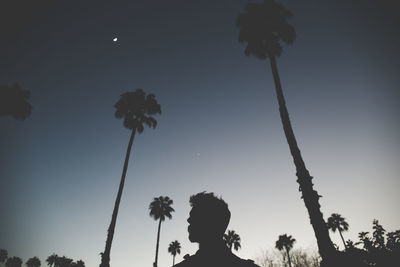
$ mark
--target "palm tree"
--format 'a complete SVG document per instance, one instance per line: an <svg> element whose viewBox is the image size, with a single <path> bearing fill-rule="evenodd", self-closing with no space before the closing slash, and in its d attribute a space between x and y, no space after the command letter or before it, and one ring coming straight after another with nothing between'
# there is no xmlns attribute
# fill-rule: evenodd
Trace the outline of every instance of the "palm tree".
<svg viewBox="0 0 400 267"><path fill-rule="evenodd" d="M279 236L277 241L276 242L276 246L275 246L278 250L282 250L285 249L287 254L289 267L291 267L291 263L289 251L293 246L294 242L296 241L291 235L287 236L287 234L285 234Z"/></svg>
<svg viewBox="0 0 400 267"><path fill-rule="evenodd" d="M8 254L7 250L4 249L0 249L0 263L4 263L6 260L8 256Z"/></svg>
<svg viewBox="0 0 400 267"><path fill-rule="evenodd" d="M160 236L161 222L164 221L167 216L170 220L172 217L171 213L175 211L174 210L171 206L173 204L173 200L166 196L165 197L161 196L157 198L152 199L154 200L149 205L150 212L150 216L154 218L155 221L159 220L157 236L156 251L155 257L155 261L153 265L155 267L157 267L158 257L159 242Z"/></svg>
<svg viewBox="0 0 400 267"><path fill-rule="evenodd" d="M21 258L17 257L13 256L15 257L8 258L5 264L6 267L21 267L23 262Z"/></svg>
<svg viewBox="0 0 400 267"><path fill-rule="evenodd" d="M61 256L63 257L58 257L58 258L56 263L57 267L68 267L72 266L73 263L73 259L67 258L69 257Z"/></svg>
<svg viewBox="0 0 400 267"><path fill-rule="evenodd" d="M80 260L77 261L77 262L72 265L75 267L85 267L85 265L84 261Z"/></svg>
<svg viewBox="0 0 400 267"><path fill-rule="evenodd" d="M26 263L26 266L29 267L37 267L41 266L41 262L40 262L39 258L35 257L31 257L33 258L28 259Z"/></svg>
<svg viewBox="0 0 400 267"><path fill-rule="evenodd" d="M30 96L30 92L22 88L17 84L13 85L15 86L9 87L4 85L0 85L0 116L11 116L18 120L23 120L27 118L31 113L32 107L27 100Z"/></svg>
<svg viewBox="0 0 400 267"><path fill-rule="evenodd" d="M135 91L122 94L119 100L115 105L116 110L115 117L120 119L123 118L123 125L131 131L131 134L127 150L120 183L118 192L113 211L110 225L109 225L106 243L104 253L101 254L101 262L100 267L110 267L110 252L115 229L116 221L117 217L126 175L131 149L136 132L141 133L143 132L144 128L143 124L155 128L158 122L150 115L161 114L161 107L157 102L154 94L150 94L146 95L141 88Z"/></svg>
<svg viewBox="0 0 400 267"><path fill-rule="evenodd" d="M336 232L337 229L339 233L344 245L344 248L347 249L347 247L344 239L342 233L342 231L346 231L349 229L349 225L341 215L336 213L334 213L328 218L327 225L328 229L330 229L333 231L331 232Z"/></svg>
<svg viewBox="0 0 400 267"><path fill-rule="evenodd" d="M178 253L179 255L181 251L180 248L181 250L181 245L176 239L175 241L171 242L168 248L168 252L172 254L173 256L173 264L172 266L176 265L175 264L175 257Z"/></svg>
<svg viewBox="0 0 400 267"><path fill-rule="evenodd" d="M232 248L234 248L237 252L240 247L241 249L241 243L240 245L241 240L239 235L233 230L228 230L228 233L226 234L224 234L223 238L226 244L231 251L232 251Z"/></svg>
<svg viewBox="0 0 400 267"><path fill-rule="evenodd" d="M292 13L284 8L281 4L275 2L275 0L264 0L264 3L250 3L246 5L244 13L240 14L237 20L237 25L240 29L239 34L239 42L248 42L245 51L246 56L253 55L262 60L269 58L274 80L279 107L280 115L284 131L296 169L297 181L304 200L317 241L320 254L322 258L329 262L327 259L336 255L332 242L329 236L328 230L321 211L319 201L320 196L313 188L312 177L309 173L302 158L291 124L277 68L276 57L280 56L283 50L282 43L292 44L296 38L296 34L293 26L288 23L288 19L292 18Z"/></svg>
<svg viewBox="0 0 400 267"><path fill-rule="evenodd" d="M48 256L46 260L47 264L51 267L54 266L52 267L56 267L56 266L58 262L58 258L59 258L57 254L53 253L52 255Z"/></svg>

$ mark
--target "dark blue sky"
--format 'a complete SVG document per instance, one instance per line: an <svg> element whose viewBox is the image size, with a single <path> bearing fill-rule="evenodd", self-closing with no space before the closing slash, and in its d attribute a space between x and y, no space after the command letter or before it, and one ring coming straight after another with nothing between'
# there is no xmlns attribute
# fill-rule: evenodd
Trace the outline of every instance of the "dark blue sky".
<svg viewBox="0 0 400 267"><path fill-rule="evenodd" d="M11 254L27 258L36 255L43 259L52 253L85 260L88 266L96 266L103 247L120 176L129 133L114 116L113 106L123 92L140 88L155 94L163 110L156 130L147 129L135 140L111 256L114 266L150 264L153 259L157 224L148 217L147 207L153 197L168 194L175 202L174 219L164 224L161 239L160 265L171 264L165 247L176 238L182 243L182 255L195 252L196 246L187 242L186 225L189 196L203 190L214 191L228 201L233 216L230 227L242 236L241 257L254 258L264 248L272 247L279 234L288 233L296 237L298 246L316 246L304 205L297 190L295 172L281 126L269 63L244 56L244 45L238 43L235 19L248 1L51 1L39 8L26 8L27 2L7 14L8 28L3 26L0 47L0 85L17 83L31 91L32 115L22 123L6 117L0 118L0 211L1 215L0 244ZM315 180L316 189L322 196L322 210L325 216L337 211L347 218L351 228L347 237L355 240L358 232L370 230L373 218L377 218L390 230L399 229L398 195L399 181L399 115L400 53L399 21L395 15L397 10L385 8L381 1L289 1L282 1L295 15L292 21L298 35L293 46L287 47L278 64L288 106L295 132L306 163Z"/></svg>

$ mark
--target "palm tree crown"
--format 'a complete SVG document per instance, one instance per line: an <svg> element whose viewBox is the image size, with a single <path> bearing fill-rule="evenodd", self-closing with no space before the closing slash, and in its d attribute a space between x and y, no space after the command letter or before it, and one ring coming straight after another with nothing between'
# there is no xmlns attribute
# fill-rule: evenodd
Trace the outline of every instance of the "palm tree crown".
<svg viewBox="0 0 400 267"><path fill-rule="evenodd" d="M168 251L170 253L174 256L177 256L175 255L180 254L181 250L180 251L181 247L181 244L176 240L174 241L169 244Z"/></svg>
<svg viewBox="0 0 400 267"><path fill-rule="evenodd" d="M154 200L149 205L150 212L150 216L154 218L154 220L159 220L164 221L167 216L170 220L172 218L172 214L170 213L174 212L174 209L170 206L173 204L173 200L171 199L167 196L165 197L161 196L157 198L152 199Z"/></svg>
<svg viewBox="0 0 400 267"><path fill-rule="evenodd" d="M290 235L284 234L279 236L277 241L276 242L276 248L279 250L285 249L289 249L290 250L293 246L296 240Z"/></svg>
<svg viewBox="0 0 400 267"><path fill-rule="evenodd" d="M46 260L47 264L51 267L51 266L55 266L58 260L58 255L54 253L52 255L48 256Z"/></svg>
<svg viewBox="0 0 400 267"><path fill-rule="evenodd" d="M280 56L282 52L282 47L281 42L292 44L296 38L296 34L293 26L286 21L293 16L291 12L287 10L280 4L275 2L275 0L264 0L264 3L250 3L246 5L245 12L239 15L236 22L239 29L239 42L248 42L244 53L248 56L252 54L253 55L260 59L265 59L270 56Z"/></svg>
<svg viewBox="0 0 400 267"><path fill-rule="evenodd" d="M0 85L0 116L11 116L18 120L23 120L27 118L31 113L32 107L28 100L30 96L30 91L26 90L22 88L17 84L11 87Z"/></svg>
<svg viewBox="0 0 400 267"><path fill-rule="evenodd" d="M224 234L223 238L226 244L231 251L233 247L237 252L241 247L241 243L240 245L241 240L239 235L233 230L228 230L228 233L226 234Z"/></svg>
<svg viewBox="0 0 400 267"><path fill-rule="evenodd" d="M12 257L8 258L5 264L6 267L21 267L23 262L21 258L17 257L13 256L15 257Z"/></svg>
<svg viewBox="0 0 400 267"><path fill-rule="evenodd" d="M328 218L327 224L328 228L332 230L334 232L336 232L336 230L341 231L347 231L349 226L347 222L345 220L340 214L334 213Z"/></svg>
<svg viewBox="0 0 400 267"><path fill-rule="evenodd" d="M37 267L41 266L41 262L40 262L39 258L35 257L28 259L26 263L27 267Z"/></svg>
<svg viewBox="0 0 400 267"><path fill-rule="evenodd" d="M116 110L115 115L116 118L123 118L124 120L123 124L126 128L131 129L136 129L139 133L143 132L144 128L143 124L155 128L158 122L150 115L161 114L161 106L157 102L154 94L150 94L146 95L142 89L136 89L136 91L123 93L118 101L115 105Z"/></svg>

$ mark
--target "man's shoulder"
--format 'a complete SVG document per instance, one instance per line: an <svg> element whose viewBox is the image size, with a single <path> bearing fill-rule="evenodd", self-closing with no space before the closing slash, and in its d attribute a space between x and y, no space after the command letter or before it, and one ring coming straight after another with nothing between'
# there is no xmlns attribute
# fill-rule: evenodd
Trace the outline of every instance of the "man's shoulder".
<svg viewBox="0 0 400 267"><path fill-rule="evenodd" d="M192 256L189 256L185 259L179 263L175 264L174 267L188 267L195 266L195 255L190 255Z"/></svg>
<svg viewBox="0 0 400 267"><path fill-rule="evenodd" d="M243 259L237 256L232 253L233 257L234 255L235 262L235 266L242 267L259 267L253 260L247 259Z"/></svg>
<svg viewBox="0 0 400 267"><path fill-rule="evenodd" d="M259 266L255 264L253 260L251 260L247 259L247 260L240 258L234 254L230 254L231 256L222 261L218 260L214 262L217 265L223 267L227 264L230 267L259 267ZM202 266L204 265L202 260L201 258L195 255L193 255L188 257L184 260L177 264L173 266L175 267L193 267ZM211 262L213 261L211 258Z"/></svg>

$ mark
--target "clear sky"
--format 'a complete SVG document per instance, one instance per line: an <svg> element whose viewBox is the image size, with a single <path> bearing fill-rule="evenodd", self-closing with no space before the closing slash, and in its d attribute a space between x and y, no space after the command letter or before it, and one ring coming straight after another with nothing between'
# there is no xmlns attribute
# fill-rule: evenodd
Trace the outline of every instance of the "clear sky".
<svg viewBox="0 0 400 267"><path fill-rule="evenodd" d="M173 219L162 224L159 267L171 266L172 258L167 252L168 243L176 239L182 244L182 253L177 258L178 263L186 253L194 253L198 247L187 240L187 222L190 195L207 189L226 199L232 213L230 228L236 230L242 239L242 249L236 254L245 258L256 258L263 249L273 248L278 235L286 233L296 238L295 247L316 248L316 241L296 182L295 171L281 125L269 62L244 56L244 45L238 43L235 19L248 1L231 0L109 1L55 1L38 1L44 5L26 7L28 0L13 8L2 6L3 18L0 47L0 84L18 84L31 92L32 115L22 122L0 117L0 247L25 260L36 255L43 261L52 253L86 261L87 267L98 266L104 246L130 133L114 115L114 105L121 93L138 88L155 94L163 110L156 130L146 129L134 142L111 253L112 267L150 266L154 260L157 224L149 215L148 206L154 196L168 196L174 200ZM358 232L370 231L374 217L389 231L400 229L399 195L400 181L399 116L400 52L399 22L395 11L380 1L367 0L303 1L286 0L281 2L296 15L292 20L298 38L277 61L293 127L307 167L314 178L315 188L322 197L320 201L325 218L334 212L342 214L351 226L344 236L356 241ZM342 246L337 233L331 235L334 242Z"/></svg>

